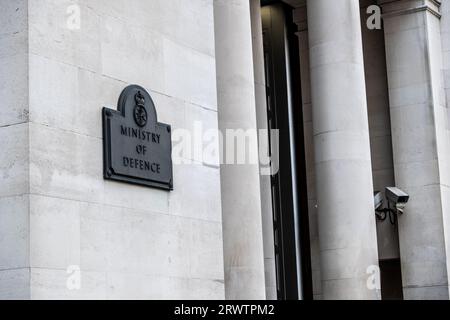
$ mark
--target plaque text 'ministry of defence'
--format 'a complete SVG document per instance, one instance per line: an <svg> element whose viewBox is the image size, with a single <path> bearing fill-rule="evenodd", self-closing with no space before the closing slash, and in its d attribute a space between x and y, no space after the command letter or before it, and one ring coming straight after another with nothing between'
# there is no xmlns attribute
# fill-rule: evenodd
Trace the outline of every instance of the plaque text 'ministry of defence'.
<svg viewBox="0 0 450 320"><path fill-rule="evenodd" d="M153 102L148 92L143 87L132 85L124 89L119 99L118 110L103 108L103 128L104 174L105 179L120 181L168 190L173 190L171 130L170 125L157 122L157 113Z"/></svg>

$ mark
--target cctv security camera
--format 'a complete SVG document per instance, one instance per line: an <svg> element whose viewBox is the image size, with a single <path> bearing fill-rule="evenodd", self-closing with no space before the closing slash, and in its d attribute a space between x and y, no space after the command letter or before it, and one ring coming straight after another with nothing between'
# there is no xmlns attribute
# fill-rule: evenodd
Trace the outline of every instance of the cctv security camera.
<svg viewBox="0 0 450 320"><path fill-rule="evenodd" d="M381 193L382 192L376 191L374 193L374 204L376 216L380 221L384 221L386 218L386 210L382 209L383 201L383 194Z"/></svg>
<svg viewBox="0 0 450 320"><path fill-rule="evenodd" d="M394 225L396 221L398 214L403 214L403 211L409 199L409 195L403 191L395 187L385 187L385 195L388 201L388 208L382 208L383 202L383 196L381 192L374 192L374 199L375 213L378 220L383 221L389 216L390 223Z"/></svg>
<svg viewBox="0 0 450 320"><path fill-rule="evenodd" d="M386 187L385 191L386 197L389 203L393 205L396 210L396 213L398 213L402 214L405 207L409 199L409 195L403 191L395 187Z"/></svg>
<svg viewBox="0 0 450 320"><path fill-rule="evenodd" d="M374 194L374 203L375 209L376 211L381 208L381 207L383 203L383 194L381 192L377 191L375 191Z"/></svg>

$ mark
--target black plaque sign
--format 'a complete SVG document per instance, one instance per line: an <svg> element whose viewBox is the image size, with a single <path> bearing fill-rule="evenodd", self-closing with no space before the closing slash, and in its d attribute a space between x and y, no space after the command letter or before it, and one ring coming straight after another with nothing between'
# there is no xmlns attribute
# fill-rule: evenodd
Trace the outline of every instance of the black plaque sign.
<svg viewBox="0 0 450 320"><path fill-rule="evenodd" d="M118 111L103 107L103 137L104 159L104 179L120 181L168 190L173 190L173 179L171 154L172 150L171 139L171 129L170 125L157 122L157 115L154 103L149 94L143 87L132 85L124 89L120 96L118 103Z"/></svg>

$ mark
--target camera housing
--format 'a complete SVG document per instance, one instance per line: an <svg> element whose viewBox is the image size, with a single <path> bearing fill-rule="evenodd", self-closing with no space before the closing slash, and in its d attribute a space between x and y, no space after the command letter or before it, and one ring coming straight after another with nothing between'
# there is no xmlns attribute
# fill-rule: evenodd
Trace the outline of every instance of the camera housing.
<svg viewBox="0 0 450 320"><path fill-rule="evenodd" d="M385 194L389 204L392 204L398 213L402 214L407 202L409 201L409 195L405 192L395 187L386 187L385 190Z"/></svg>
<svg viewBox="0 0 450 320"><path fill-rule="evenodd" d="M383 196L382 192L379 191L375 191L374 194L374 202L375 210L376 210L380 209L383 204Z"/></svg>
<svg viewBox="0 0 450 320"><path fill-rule="evenodd" d="M383 193L378 191L374 191L374 200L375 214L378 220L383 221L388 217L393 226L396 222L398 214L403 214L406 204L409 200L409 195L405 192L395 187L385 187L385 196L387 200L387 208L383 208Z"/></svg>

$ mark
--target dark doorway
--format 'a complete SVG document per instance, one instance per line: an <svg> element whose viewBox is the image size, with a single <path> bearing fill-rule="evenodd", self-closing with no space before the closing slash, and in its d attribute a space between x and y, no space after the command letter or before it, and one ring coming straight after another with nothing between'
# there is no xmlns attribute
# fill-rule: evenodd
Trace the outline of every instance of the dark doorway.
<svg viewBox="0 0 450 320"><path fill-rule="evenodd" d="M294 300L299 299L312 300L312 285L308 209L307 202L306 177L301 90L298 39L295 34L296 30L292 21L292 8L284 4L272 2L262 7L262 18L267 91L268 125L269 129L279 129L279 171L272 176L272 192L274 235L277 278L277 292L279 300Z"/></svg>
<svg viewBox="0 0 450 320"><path fill-rule="evenodd" d="M403 300L402 280L400 259L389 259L387 260L381 260L379 261L381 281L381 292L383 300Z"/></svg>

